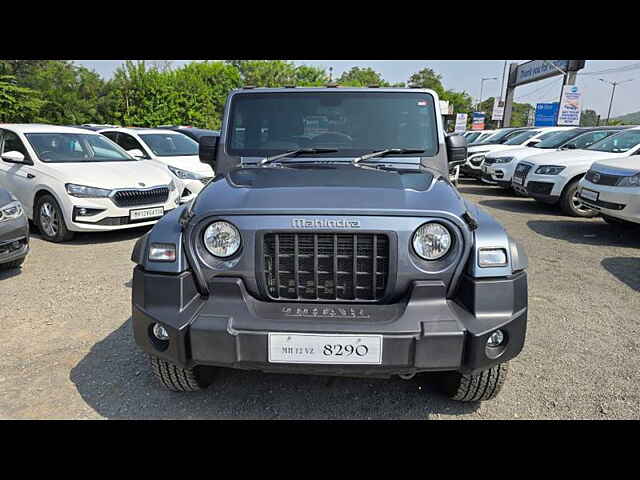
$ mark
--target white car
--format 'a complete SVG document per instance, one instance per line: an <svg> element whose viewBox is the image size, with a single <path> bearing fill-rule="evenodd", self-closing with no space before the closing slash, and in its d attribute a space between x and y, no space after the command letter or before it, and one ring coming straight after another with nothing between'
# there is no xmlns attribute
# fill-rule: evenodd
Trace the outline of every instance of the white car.
<svg viewBox="0 0 640 480"><path fill-rule="evenodd" d="M171 130L136 128L110 128L97 131L101 134L114 141L133 156L142 159L153 159L166 164L169 169L180 181L181 203L185 203L193 199L214 176L212 168L208 165L200 162L198 155L198 142L180 133Z"/></svg>
<svg viewBox="0 0 640 480"><path fill-rule="evenodd" d="M482 167L486 154L532 146L539 142L541 137L544 133L552 131L565 130L570 127L540 127L538 128L525 128L519 129L513 128L501 129L480 143L469 146L467 163L463 165L462 170L466 175L482 179Z"/></svg>
<svg viewBox="0 0 640 480"><path fill-rule="evenodd" d="M179 204L179 195L174 178L163 164L135 159L110 140L90 130L60 126L29 124L0 124L0 186L10 191L22 204L27 217L35 223L44 239L55 242L69 241L75 232L116 230L154 224L161 217Z"/></svg>
<svg viewBox="0 0 640 480"><path fill-rule="evenodd" d="M605 221L614 224L640 224L640 157L636 158L624 158L600 161L594 163L579 183L578 196L584 204L599 212Z"/></svg>
<svg viewBox="0 0 640 480"><path fill-rule="evenodd" d="M492 136L495 132L495 130L484 130L480 132L480 135L476 136L472 141L468 141L468 144L471 145L482 142Z"/></svg>
<svg viewBox="0 0 640 480"><path fill-rule="evenodd" d="M629 157L640 155L640 126L621 131L602 140L584 149L578 150L562 150L534 156L517 164L512 181L512 185L514 189L541 202L552 204L559 204L566 215L581 217L590 217L597 216L598 212L584 205L578 196L579 182L594 162L600 163L611 160L628 159L630 165L634 163Z"/></svg>
<svg viewBox="0 0 640 480"><path fill-rule="evenodd" d="M521 161L533 156L542 154L557 149L583 149L603 139L620 131L626 127L584 127L558 131L558 130L546 132L539 137L540 142L530 147L525 147L513 150L492 152L485 155L485 159L481 166L482 172L481 178L484 182L497 185L503 188L512 189L511 182L516 165Z"/></svg>

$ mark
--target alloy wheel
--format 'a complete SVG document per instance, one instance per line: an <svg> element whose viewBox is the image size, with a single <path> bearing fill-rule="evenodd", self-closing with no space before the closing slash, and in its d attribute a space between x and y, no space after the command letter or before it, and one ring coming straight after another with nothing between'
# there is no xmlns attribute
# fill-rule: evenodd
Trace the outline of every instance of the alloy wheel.
<svg viewBox="0 0 640 480"><path fill-rule="evenodd" d="M57 211L50 202L44 202L40 208L40 224L42 228L47 235L51 237L55 237L59 230L59 219Z"/></svg>

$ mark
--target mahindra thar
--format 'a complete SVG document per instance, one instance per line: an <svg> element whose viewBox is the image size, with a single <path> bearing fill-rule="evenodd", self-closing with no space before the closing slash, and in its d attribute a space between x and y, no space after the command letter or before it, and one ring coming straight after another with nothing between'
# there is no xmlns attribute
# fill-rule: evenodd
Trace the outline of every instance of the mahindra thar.
<svg viewBox="0 0 640 480"><path fill-rule="evenodd" d="M500 391L507 374L507 363L523 349L527 318L527 258L523 250L491 216L463 198L449 180L449 168L466 162L466 140L461 136L445 136L437 93L424 89L368 88L245 88L231 92L225 106L220 136L200 139L200 159L214 168L215 176L194 200L168 213L136 243L133 253L132 319L135 342L150 355L153 372L170 391L193 391L209 386L219 367L302 374L418 378L431 378L451 398L463 401L491 400Z"/></svg>

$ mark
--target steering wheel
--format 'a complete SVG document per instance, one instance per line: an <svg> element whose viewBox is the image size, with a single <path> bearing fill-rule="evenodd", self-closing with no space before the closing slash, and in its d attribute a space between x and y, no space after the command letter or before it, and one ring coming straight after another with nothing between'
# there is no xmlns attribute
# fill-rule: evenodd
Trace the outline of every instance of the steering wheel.
<svg viewBox="0 0 640 480"><path fill-rule="evenodd" d="M331 132L329 133L324 133L316 136L311 139L313 143L317 142L322 143L328 143L333 142L342 143L346 142L344 141L353 142L353 138L349 135L337 132Z"/></svg>
<svg viewBox="0 0 640 480"><path fill-rule="evenodd" d="M42 151L39 156L42 158L50 158L46 156L48 155L46 154L53 154L56 152L49 150L44 150L46 151Z"/></svg>

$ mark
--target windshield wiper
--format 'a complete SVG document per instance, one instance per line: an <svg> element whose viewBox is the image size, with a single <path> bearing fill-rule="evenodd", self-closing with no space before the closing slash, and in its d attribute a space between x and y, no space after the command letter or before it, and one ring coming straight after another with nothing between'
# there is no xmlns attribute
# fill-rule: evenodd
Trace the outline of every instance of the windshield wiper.
<svg viewBox="0 0 640 480"><path fill-rule="evenodd" d="M302 148L295 150L291 151L281 154L265 158L259 162L259 165L262 166L266 165L280 159L288 157L295 157L301 154L326 153L331 153L339 151L337 149L323 148Z"/></svg>
<svg viewBox="0 0 640 480"><path fill-rule="evenodd" d="M423 153L425 150L421 149L395 148L391 149L387 149L379 151L375 151L355 158L351 161L354 165L372 158L381 157L391 154L404 154Z"/></svg>

